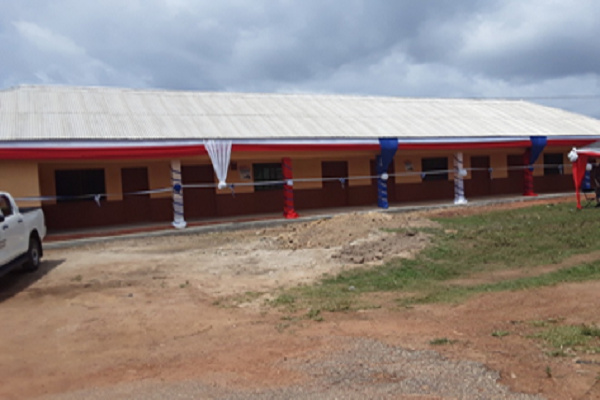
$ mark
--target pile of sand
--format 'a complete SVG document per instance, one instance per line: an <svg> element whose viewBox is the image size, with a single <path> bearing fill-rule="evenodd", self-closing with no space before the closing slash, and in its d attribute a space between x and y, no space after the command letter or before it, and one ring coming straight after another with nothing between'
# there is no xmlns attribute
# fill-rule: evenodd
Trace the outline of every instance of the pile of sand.
<svg viewBox="0 0 600 400"><path fill-rule="evenodd" d="M411 257L426 246L430 237L418 228L437 226L433 221L413 215L401 214L389 214L378 212L368 213L354 213L338 215L328 219L324 219L292 225L279 229L272 241L273 245L279 248L295 250L313 248L335 249L331 257L343 263L361 264L386 260L396 257Z"/></svg>

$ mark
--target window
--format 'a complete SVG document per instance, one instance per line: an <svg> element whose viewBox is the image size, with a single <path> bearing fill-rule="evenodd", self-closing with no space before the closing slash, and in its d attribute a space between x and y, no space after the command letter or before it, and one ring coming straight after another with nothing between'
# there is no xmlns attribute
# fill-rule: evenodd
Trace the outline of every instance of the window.
<svg viewBox="0 0 600 400"><path fill-rule="evenodd" d="M563 170L563 153L548 153L544 155L544 175L561 175Z"/></svg>
<svg viewBox="0 0 600 400"><path fill-rule="evenodd" d="M263 164L253 164L253 174L255 183L261 182L272 181L283 181L282 168L281 164L277 163L265 163ZM283 188L283 183L274 184L256 185L254 187L256 192L257 191L278 190Z"/></svg>
<svg viewBox="0 0 600 400"><path fill-rule="evenodd" d="M59 170L55 171L55 176L56 194L58 197L57 201L62 202L88 200L94 200L91 196L88 198L80 198L80 196L102 194L106 193L105 186L105 178L103 169L86 169L84 170Z"/></svg>
<svg viewBox="0 0 600 400"><path fill-rule="evenodd" d="M448 180L448 157L438 157L436 158L423 158L421 161L421 170L424 174L423 181L433 181ZM445 171L443 172L435 172L437 171Z"/></svg>
<svg viewBox="0 0 600 400"><path fill-rule="evenodd" d="M11 203L7 196L3 195L0 195L0 211L2 216L6 217L11 216L13 212Z"/></svg>

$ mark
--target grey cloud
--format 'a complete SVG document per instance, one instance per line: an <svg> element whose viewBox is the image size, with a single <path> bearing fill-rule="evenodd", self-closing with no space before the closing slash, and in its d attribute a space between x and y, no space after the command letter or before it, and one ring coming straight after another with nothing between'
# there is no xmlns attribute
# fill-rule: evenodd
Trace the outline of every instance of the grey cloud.
<svg viewBox="0 0 600 400"><path fill-rule="evenodd" d="M550 2L539 0L520 2L512 0L506 2L497 12L486 17L472 20L468 26L471 31L465 33L465 45L455 63L467 68L509 80L533 80L557 78L563 76L597 73L600 63L600 45L596 39L600 34L600 25L597 21L597 17L600 13L600 4L592 0L573 2Z"/></svg>
<svg viewBox="0 0 600 400"><path fill-rule="evenodd" d="M390 1L382 0L257 0L250 2L241 0L203 1L181 0L146 0L87 2L71 0L17 2L1 0L3 12L0 16L0 50L12 56L0 63L0 83L3 87L24 83L55 83L220 91L309 91L403 96L469 97L559 95L599 93L600 26L594 19L600 9L595 0L568 1L518 0L487 1L417 0ZM577 103L576 109L600 116L600 111ZM576 102L562 102L553 106L570 107Z"/></svg>

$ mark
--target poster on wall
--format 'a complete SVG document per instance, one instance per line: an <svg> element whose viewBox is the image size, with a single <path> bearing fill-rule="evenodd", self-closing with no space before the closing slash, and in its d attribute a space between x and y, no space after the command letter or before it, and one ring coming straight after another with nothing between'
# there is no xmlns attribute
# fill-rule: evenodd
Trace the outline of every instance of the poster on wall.
<svg viewBox="0 0 600 400"><path fill-rule="evenodd" d="M239 175L241 180L250 180L252 179L252 175L250 167L246 165L242 165L238 167L238 169Z"/></svg>

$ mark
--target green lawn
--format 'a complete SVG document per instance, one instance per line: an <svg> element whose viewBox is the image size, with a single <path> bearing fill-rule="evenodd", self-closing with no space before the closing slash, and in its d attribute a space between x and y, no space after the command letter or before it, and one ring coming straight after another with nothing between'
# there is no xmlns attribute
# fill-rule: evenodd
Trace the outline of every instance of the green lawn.
<svg viewBox="0 0 600 400"><path fill-rule="evenodd" d="M336 311L379 306L375 303L362 301L365 293L390 292L398 295L398 304L406 306L417 303L432 302L456 302L476 293L495 291L519 290L552 285L562 282L573 282L600 279L600 260L578 265L570 265L553 272L497 282L473 285L462 285L452 284L452 280L476 276L485 276L486 272L521 269L530 270L537 266L560 263L572 256L600 250L600 210L588 209L577 211L574 204L569 202L484 213L475 215L434 219L441 225L437 229L425 229L432 237L432 243L413 260L395 259L381 266L355 269L324 279L317 284L297 287L283 291L272 303L291 311L306 309L312 314L322 311ZM402 232L405 227L397 226L398 231Z"/></svg>

